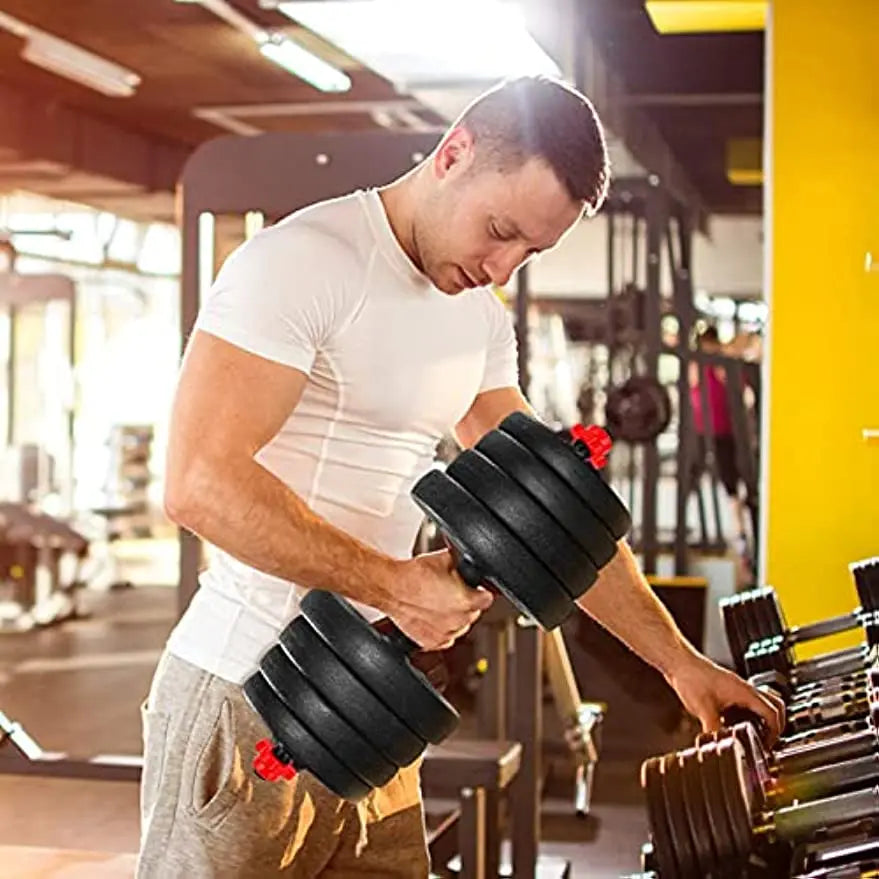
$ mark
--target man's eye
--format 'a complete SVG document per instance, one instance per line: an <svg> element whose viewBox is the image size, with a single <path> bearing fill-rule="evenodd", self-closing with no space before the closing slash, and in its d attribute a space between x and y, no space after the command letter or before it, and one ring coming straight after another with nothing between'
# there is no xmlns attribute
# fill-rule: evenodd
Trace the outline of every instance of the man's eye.
<svg viewBox="0 0 879 879"><path fill-rule="evenodd" d="M498 240L507 240L506 236L503 235L495 223L490 223L490 233L492 237Z"/></svg>

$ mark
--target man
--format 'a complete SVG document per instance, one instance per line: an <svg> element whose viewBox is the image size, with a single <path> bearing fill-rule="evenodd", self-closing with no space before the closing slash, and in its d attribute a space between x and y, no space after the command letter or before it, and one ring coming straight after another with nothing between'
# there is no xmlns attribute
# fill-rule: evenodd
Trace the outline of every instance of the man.
<svg viewBox="0 0 879 879"><path fill-rule="evenodd" d="M417 764L403 770L360 808L336 798L304 772L291 783L262 783L248 770L253 746L266 732L239 689L312 587L347 596L372 620L387 614L414 640L429 649L444 648L464 633L491 602L489 593L464 586L444 551L409 558L421 517L408 489L431 464L438 440L452 428L460 444L470 446L514 409L530 410L517 385L515 338L509 316L487 285L503 285L528 257L553 247L584 213L595 213L607 193L608 166L604 134L589 102L576 91L549 79L529 78L503 84L472 103L423 163L389 185L310 206L257 235L226 260L189 340L173 408L165 503L170 516L214 547L197 593L169 639L145 706L145 760L142 794L143 833L139 877L426 877L428 868ZM693 651L647 587L625 542L581 605L665 674L687 708L713 729L725 705L742 704L762 715L774 735L779 733L780 711L748 685Z"/></svg>

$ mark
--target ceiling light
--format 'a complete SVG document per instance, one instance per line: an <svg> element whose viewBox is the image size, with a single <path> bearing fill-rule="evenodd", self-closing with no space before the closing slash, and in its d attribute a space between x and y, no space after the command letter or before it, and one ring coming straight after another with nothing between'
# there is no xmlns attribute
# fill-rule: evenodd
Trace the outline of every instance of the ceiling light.
<svg viewBox="0 0 879 879"><path fill-rule="evenodd" d="M28 38L21 55L24 60L46 70L82 84L102 93L114 97L131 97L142 79L135 73L70 43L45 33L34 33Z"/></svg>
<svg viewBox="0 0 879 879"><path fill-rule="evenodd" d="M7 14L0 11L0 28L24 40L25 44L21 54L22 59L48 71L84 85L104 94L116 97L127 97L133 95L141 80L139 75L128 69L74 44L45 32Z"/></svg>
<svg viewBox="0 0 879 879"><path fill-rule="evenodd" d="M324 92L344 92L350 90L352 83L350 78L344 73L302 47L291 39L278 34L272 34L258 46L262 54L289 72Z"/></svg>
<svg viewBox="0 0 879 879"><path fill-rule="evenodd" d="M535 74L560 75L560 68L528 32L521 8L517 3L494 0L445 0L439 9L425 0L343 0L307 0L303 2L280 2L278 9L402 88L461 82L493 82L510 76Z"/></svg>
<svg viewBox="0 0 879 879"><path fill-rule="evenodd" d="M290 73L300 78L319 90L326 92L344 92L349 90L352 84L350 78L344 73L282 34L266 32L225 0L175 0L184 3L197 3L255 41L261 53Z"/></svg>

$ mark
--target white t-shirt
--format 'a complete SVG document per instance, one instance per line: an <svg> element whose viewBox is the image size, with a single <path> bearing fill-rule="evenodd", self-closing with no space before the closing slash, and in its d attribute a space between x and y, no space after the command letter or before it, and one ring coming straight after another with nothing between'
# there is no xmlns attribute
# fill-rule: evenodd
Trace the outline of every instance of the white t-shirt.
<svg viewBox="0 0 879 879"><path fill-rule="evenodd" d="M516 345L511 316L491 290L482 287L453 296L440 292L416 269L395 238L376 190L366 190L309 206L257 234L227 259L201 309L195 326L250 352L303 371L308 377L302 399L279 432L255 457L327 521L396 559L409 557L423 516L409 494L414 482L434 464L437 444L467 412L478 392L517 384ZM209 566L199 577L199 588L169 637L170 652L235 684L243 682L297 611L306 589L243 564L217 547L208 547ZM369 620L380 616L373 608L357 606Z"/></svg>

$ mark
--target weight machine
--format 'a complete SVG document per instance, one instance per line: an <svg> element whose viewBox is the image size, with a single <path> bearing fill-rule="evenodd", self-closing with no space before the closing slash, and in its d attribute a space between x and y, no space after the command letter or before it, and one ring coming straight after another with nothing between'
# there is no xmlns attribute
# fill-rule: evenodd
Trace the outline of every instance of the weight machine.
<svg viewBox="0 0 879 879"><path fill-rule="evenodd" d="M697 350L694 343L700 317L694 304L692 270L692 221L685 205L673 197L654 174L643 178L621 178L613 183L604 211L607 221L608 297L586 322L591 337L606 350L605 385L585 389L602 393L607 428L619 443L628 444L630 456L624 477L628 482L630 510L634 505L634 485L641 476L640 526L634 541L643 556L645 571L655 572L661 549L673 551L675 575L690 574L687 512L693 494L698 506L701 547L723 549L718 476L714 456L715 442L710 418L705 418L709 498L715 535L711 538L704 496L691 477L695 451L695 434L688 376L691 363L698 369L702 412L710 412L707 387L708 367L722 367L728 378L728 399L739 473L746 488L755 542L757 534L759 451L759 424L753 424L745 405L745 389L749 387L758 401L754 411L759 413L760 367L736 358ZM673 536L662 541L658 510L658 486L663 473L674 474L677 485Z"/></svg>

